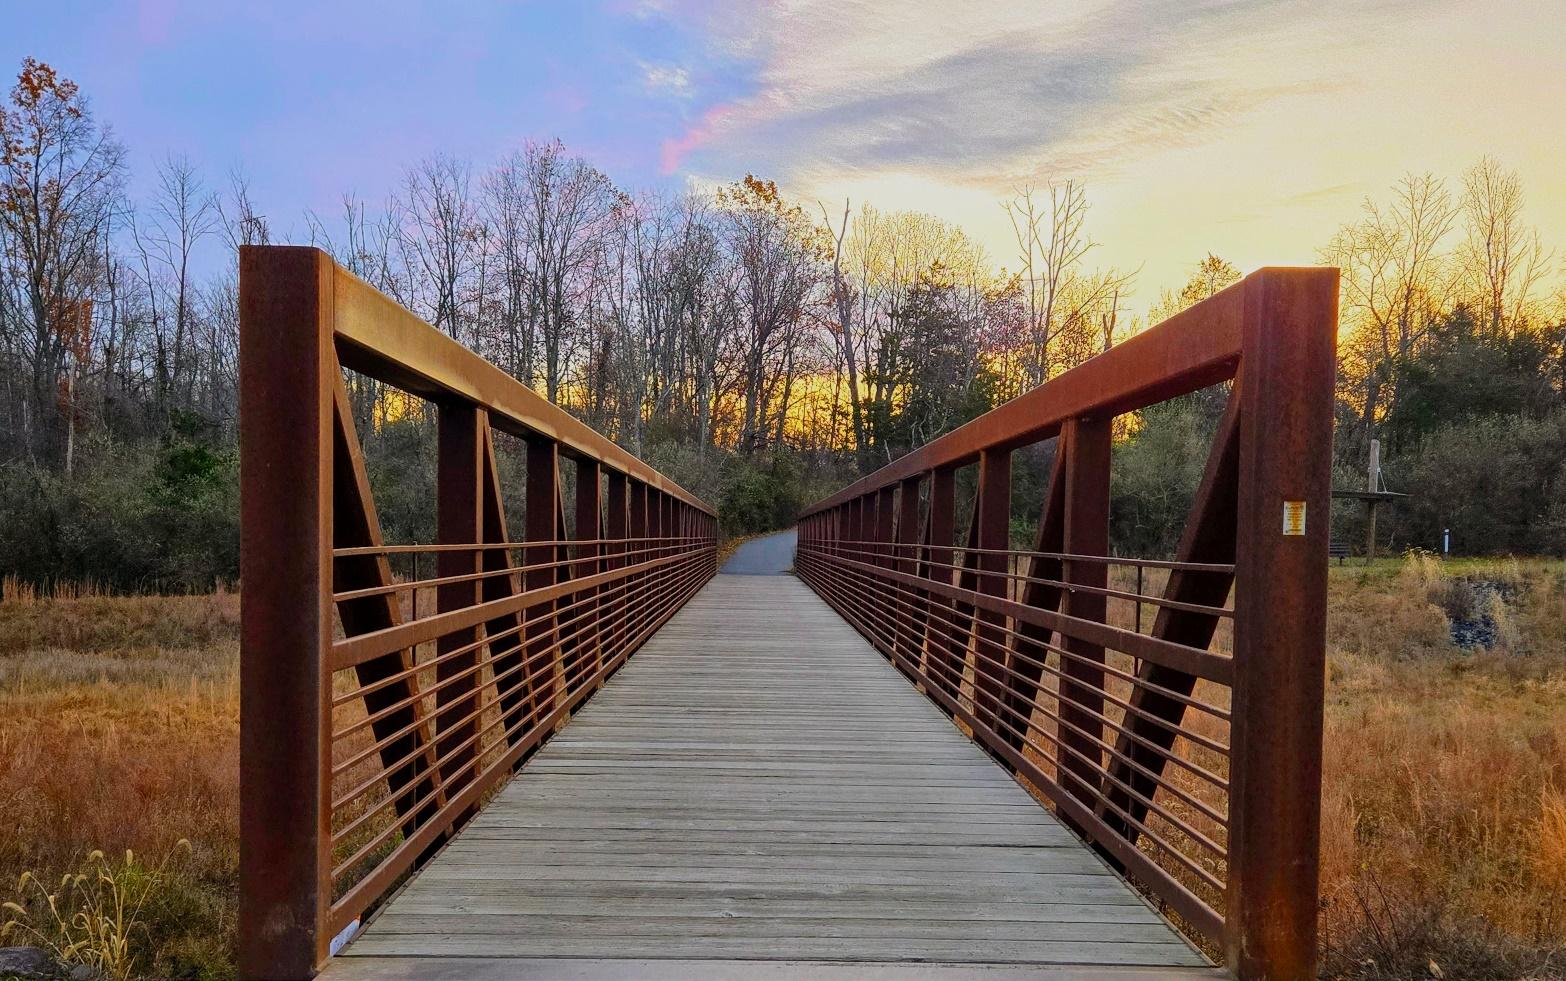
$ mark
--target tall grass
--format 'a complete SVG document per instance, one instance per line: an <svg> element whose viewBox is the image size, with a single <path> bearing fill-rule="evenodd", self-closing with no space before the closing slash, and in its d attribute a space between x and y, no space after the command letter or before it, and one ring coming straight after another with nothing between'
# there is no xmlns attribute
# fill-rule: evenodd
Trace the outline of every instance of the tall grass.
<svg viewBox="0 0 1566 981"><path fill-rule="evenodd" d="M1330 585L1328 698L1326 713L1322 883L1325 976L1348 978L1427 978L1433 962L1447 978L1561 977L1566 971L1559 952L1566 947L1566 577L1562 564L1515 560L1447 563L1418 553L1392 567L1334 569ZM1492 646L1465 648L1452 643L1452 617L1473 614L1471 591L1477 583L1489 594L1483 611L1498 623Z"/></svg>
<svg viewBox="0 0 1566 981"><path fill-rule="evenodd" d="M1322 876L1323 978L1429 979L1432 963L1449 980L1566 977L1566 763L1566 564L1534 561L1450 562L1416 554L1403 561L1333 568L1330 583ZM164 856L187 838L191 855L170 867L151 894L127 943L143 976L217 979L231 977L237 868L238 596L228 591L205 596L116 597L68 587L45 594L14 588L0 604L0 901L26 899L3 891L26 870L45 883L80 871L81 858L94 850ZM1465 648L1452 643L1453 612L1486 614L1498 623L1493 645Z"/></svg>
<svg viewBox="0 0 1566 981"><path fill-rule="evenodd" d="M14 886L25 871L44 884L84 874L83 857L93 853L167 856L188 839L190 851L159 874L126 938L126 951L143 977L230 978L237 872L238 596L232 593L171 597L109 597L82 590L73 598L33 594L0 603L0 901L18 902L39 918L38 896ZM67 920L82 908L83 897L74 892Z"/></svg>
<svg viewBox="0 0 1566 981"><path fill-rule="evenodd" d="M126 850L121 861L112 861L101 851L90 852L81 871L64 873L52 889L30 872L24 872L17 881L18 900L6 901L1 908L11 917L0 928L0 939L17 939L42 947L62 963L82 966L111 981L127 981L140 964L135 941L147 927L143 919L152 902L163 891L177 853L190 851L189 842L181 838L174 851L152 866L139 861L132 850Z"/></svg>

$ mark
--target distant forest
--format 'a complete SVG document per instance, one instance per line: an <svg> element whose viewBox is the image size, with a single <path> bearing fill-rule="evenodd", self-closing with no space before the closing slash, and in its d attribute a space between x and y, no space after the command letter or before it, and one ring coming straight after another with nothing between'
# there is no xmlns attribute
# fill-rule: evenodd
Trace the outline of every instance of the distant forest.
<svg viewBox="0 0 1566 981"><path fill-rule="evenodd" d="M1190 281L1162 291L1145 321L1127 313L1132 294L1145 289L1132 271L1097 266L1088 189L1076 179L1049 180L1000 203L1016 231L1013 254L992 258L960 228L927 214L793 200L754 175L703 193L630 192L557 141L531 143L485 165L439 155L409 165L400 184L374 202L347 193L333 214L304 213L285 222L258 212L243 172L212 176L179 156L157 161L151 194L132 198L127 153L75 84L29 58L0 113L0 573L31 581L90 580L115 589L199 590L237 575L237 249L244 244L311 243L440 329L712 502L730 534L784 527L803 504L1063 372L1239 279L1241 272L1218 256L1194 257ZM1347 221L1318 254L1343 272L1335 485L1363 489L1369 439L1381 440L1386 487L1412 495L1378 520L1382 549L1437 548L1446 527L1459 553L1566 553L1566 301L1556 289L1560 260L1528 222L1521 180L1488 157L1459 175L1410 174ZM1200 393L1123 419L1114 459L1113 547L1128 554L1167 554L1179 531L1222 404L1221 393ZM434 414L423 404L354 377L349 384L389 540L428 541L433 534ZM1020 450L1013 493L1015 537L1029 538L1051 446ZM1354 506L1335 508L1333 538L1358 547L1364 533Z"/></svg>

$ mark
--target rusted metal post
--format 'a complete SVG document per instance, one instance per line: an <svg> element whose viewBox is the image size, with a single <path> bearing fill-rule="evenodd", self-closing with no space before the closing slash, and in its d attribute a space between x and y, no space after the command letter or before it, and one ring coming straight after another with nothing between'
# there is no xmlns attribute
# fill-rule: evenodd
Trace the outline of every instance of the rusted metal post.
<svg viewBox="0 0 1566 981"><path fill-rule="evenodd" d="M581 459L576 466L575 507L575 529L578 561L574 577L582 578L594 575L600 571L602 550L598 542L602 535L601 465L595 460ZM604 658L601 639L603 635L599 617L598 589L590 589L571 598L580 603L575 608L579 622L588 624L579 643L578 658L583 661L591 659L591 667L579 666L578 672L597 672L602 666Z"/></svg>
<svg viewBox="0 0 1566 981"><path fill-rule="evenodd" d="M955 468L939 468L932 472L928 512L930 579L950 585L953 581L952 565L955 528ZM939 690L951 689L954 698L958 688L953 680L953 673L961 672L961 660L956 655L956 645L949 622L952 614L952 603L942 595L932 593L931 604L932 609L926 625L926 661L925 684ZM949 707L937 700L937 705L950 714Z"/></svg>
<svg viewBox="0 0 1566 981"><path fill-rule="evenodd" d="M876 542L874 563L885 569L895 568L896 564L893 559L896 509L895 504L896 484L888 484L874 496L875 520L873 535ZM887 657L895 663L894 642L898 612L895 588L887 576L876 576L876 595L880 608L884 641L887 645Z"/></svg>
<svg viewBox="0 0 1566 981"><path fill-rule="evenodd" d="M1104 647L1070 635L1063 638L1063 647L1073 656L1061 658L1063 678L1060 688L1060 781L1064 789L1091 808L1101 795L1103 717L1105 705ZM1062 549L1066 555L1103 556L1108 554L1110 483L1111 429L1110 419L1073 419L1064 424L1061 448L1066 455ZM1070 588L1077 585L1101 589L1107 586L1107 566L1102 562L1080 561L1068 558L1063 561L1063 575L1067 585L1061 609L1068 616L1101 623L1107 614L1104 594Z"/></svg>
<svg viewBox="0 0 1566 981"><path fill-rule="evenodd" d="M605 537L609 541L604 565L608 569L621 569L628 563L629 511L628 477L619 471L610 470L606 472L605 489L606 503L605 516ZM601 604L601 612L607 613L609 622L603 625L600 636L608 639L608 647L603 656L612 663L618 655L627 616L626 584L622 581L606 588L609 600Z"/></svg>
<svg viewBox="0 0 1566 981"><path fill-rule="evenodd" d="M649 554L649 559L659 559L667 554L666 496L655 487L648 487L648 534L652 542L652 550ZM656 618L658 609L662 600L668 573L667 568L660 568L648 573L649 589L647 596L648 614L644 617L642 627Z"/></svg>
<svg viewBox="0 0 1566 981"><path fill-rule="evenodd" d="M295 981L312 977L328 953L327 919L330 905L331 683L323 661L332 639L332 395L336 362L332 347L333 269L324 254L313 248L246 248L240 252L240 333L241 575L244 587L241 630L240 843L238 972L246 981Z"/></svg>
<svg viewBox="0 0 1566 981"><path fill-rule="evenodd" d="M898 509L892 567L908 575L917 575L920 537L920 494L921 476L914 476L899 483ZM895 623L897 627L894 662L911 677L917 675L918 659L918 632L915 626L924 613L923 597L917 595L906 599L896 605ZM890 587L900 596L909 591L893 582Z"/></svg>
<svg viewBox="0 0 1566 981"><path fill-rule="evenodd" d="M523 741L526 728L518 723L527 710L523 662L524 652L519 615L513 612L492 618L483 625L490 640L488 647L489 665L508 743L514 745ZM483 541L490 544L511 542L491 427L486 423L483 427L482 509ZM480 594L485 603L513 597L520 587L519 575L489 575L481 583ZM479 560L486 573L507 571L514 568L509 548L485 549Z"/></svg>
<svg viewBox="0 0 1566 981"><path fill-rule="evenodd" d="M980 454L979 483L975 502L978 552L974 564L979 573L976 584L977 592L1003 599L1007 598L1007 555L1003 554L1009 547L1011 472L1011 451L1007 449L986 449ZM1007 720L1002 717L1001 707L1005 686L1002 668L1007 650L1004 615L984 609L975 610L975 717L998 733L1006 732Z"/></svg>
<svg viewBox="0 0 1566 981"><path fill-rule="evenodd" d="M481 413L470 403L448 403L438 408L437 473L437 542L442 545L475 545L482 540L483 423ZM478 663L477 626L445 633L437 641L436 683L446 683L436 693L436 750L443 788L452 796L474 778L474 735L478 729L478 671L467 671ZM472 576L483 568L479 548L444 550L437 554L438 577ZM437 613L444 613L472 606L480 600L477 579L437 586ZM465 647L472 649L458 655L452 652Z"/></svg>
<svg viewBox="0 0 1566 981"><path fill-rule="evenodd" d="M629 524L630 550L630 565L646 562L651 556L647 539L649 534L648 513L648 487L643 481L631 480L629 488L630 514ZM642 587L646 574L640 573L626 580L623 602L627 604L627 616L625 636L625 643L629 643L635 632L636 624L633 614L635 607L646 601L632 599Z"/></svg>
<svg viewBox="0 0 1566 981"><path fill-rule="evenodd" d="M524 591L539 590L555 584L560 576L553 564L557 558L558 513L560 506L559 462L558 443L548 439L535 439L527 442L525 496L525 541L533 543L524 548ZM554 710L558 698L555 677L560 653L555 645L554 601L544 601L525 607L527 669L534 724L542 724Z"/></svg>
<svg viewBox="0 0 1566 981"><path fill-rule="evenodd" d="M1228 963L1241 979L1313 978L1316 954L1330 454L1333 401L1337 271L1314 270L1266 270L1245 281L1240 411L1239 496L1236 565L1229 856L1224 939Z"/></svg>

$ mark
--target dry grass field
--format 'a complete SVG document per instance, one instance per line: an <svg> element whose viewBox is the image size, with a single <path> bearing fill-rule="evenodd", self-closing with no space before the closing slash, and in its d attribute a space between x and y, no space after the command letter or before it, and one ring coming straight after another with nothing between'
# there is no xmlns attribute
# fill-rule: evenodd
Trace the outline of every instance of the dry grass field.
<svg viewBox="0 0 1566 981"><path fill-rule="evenodd" d="M38 891L15 888L23 872L35 872L40 883L55 891L64 873L92 869L89 854L101 848L121 881L134 889L168 858L129 938L139 976L223 978L229 976L237 880L238 644L239 597L233 593L183 597L123 597L37 598L11 587L0 607L0 897L27 907L31 923L48 926ZM30 938L19 935L2 943L26 943ZM182 838L191 842L189 853L176 845ZM127 870L123 851L135 853Z"/></svg>
<svg viewBox="0 0 1566 981"><path fill-rule="evenodd" d="M1566 564L1536 561L1439 563L1419 557L1332 570L1323 855L1324 978L1538 978L1566 976L1566 854ZM184 597L37 596L11 586L0 604L0 899L23 906L30 924L49 932L39 884L54 889L67 871L102 868L120 893L146 898L128 937L133 977L220 978L230 975L237 851L237 595ZM1453 618L1464 640L1484 642L1471 650L1452 644ZM17 888L22 873L35 872L37 884Z"/></svg>
<svg viewBox="0 0 1566 981"><path fill-rule="evenodd" d="M1334 570L1330 607L1323 834L1324 936L1329 977L1418 978L1432 961L1447 978L1566 977L1566 565L1540 562L1438 562L1416 558L1366 569ZM1466 652L1452 646L1451 615L1494 632L1493 646Z"/></svg>

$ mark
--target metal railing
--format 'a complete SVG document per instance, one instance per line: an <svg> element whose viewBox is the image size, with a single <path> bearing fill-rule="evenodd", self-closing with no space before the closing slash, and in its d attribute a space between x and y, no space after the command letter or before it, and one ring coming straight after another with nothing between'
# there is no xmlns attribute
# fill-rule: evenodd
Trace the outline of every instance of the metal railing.
<svg viewBox="0 0 1566 981"><path fill-rule="evenodd" d="M1195 933L1209 940L1241 978L1313 978L1316 944L1329 487L1337 308L1336 269L1267 269L881 469L807 510L799 519L798 574L998 760L1054 807L1062 820ZM1228 381L1227 402L1173 562L1110 555L1112 433L1115 416ZM1011 461L1014 450L1051 439L1056 449L1032 549L1010 547ZM957 541L958 486L976 469L968 533Z"/></svg>
<svg viewBox="0 0 1566 981"><path fill-rule="evenodd" d="M242 538L241 767L239 966L242 978L309 979L328 958L332 944L472 816L480 804L646 639L715 573L715 516L710 507L309 247L246 247L240 257ZM437 415L436 544L394 546L384 543L345 384L345 367L433 403ZM525 442L525 528L517 541L508 532L495 431ZM432 555L435 575L420 579L417 559ZM412 566L411 580L394 577L393 563Z"/></svg>

